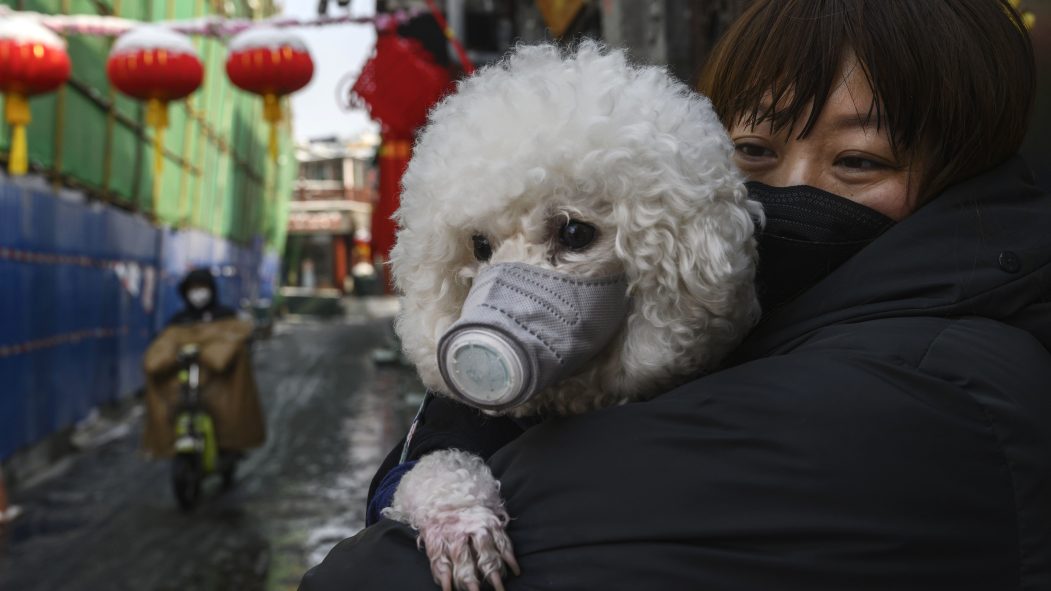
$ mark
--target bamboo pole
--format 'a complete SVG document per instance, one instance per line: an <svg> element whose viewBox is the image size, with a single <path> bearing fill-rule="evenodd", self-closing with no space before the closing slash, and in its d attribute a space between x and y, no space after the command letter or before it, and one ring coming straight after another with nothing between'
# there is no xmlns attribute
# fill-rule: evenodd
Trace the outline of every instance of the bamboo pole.
<svg viewBox="0 0 1051 591"><path fill-rule="evenodd" d="M63 164L64 135L65 129L64 123L65 117L65 98L67 90L64 83L57 91L55 108L54 154L52 164L52 176L51 180L53 189L57 191L61 184L61 179ZM70 0L61 0L59 11L63 14L70 14Z"/></svg>
<svg viewBox="0 0 1051 591"><path fill-rule="evenodd" d="M203 159L201 167L201 173L198 177L197 187L192 202L192 212L191 219L194 226L203 227L203 219L202 204L205 198L204 193L208 167L214 165L214 159L208 157L208 147L206 139L210 145L211 140L208 136L203 113L208 113L212 103L211 99L213 91L207 79L200 114L196 119L198 126L198 157ZM203 48L202 57L207 73L212 65L212 50L216 41L209 39L202 39ZM204 0L198 0L196 11L199 16L205 16Z"/></svg>

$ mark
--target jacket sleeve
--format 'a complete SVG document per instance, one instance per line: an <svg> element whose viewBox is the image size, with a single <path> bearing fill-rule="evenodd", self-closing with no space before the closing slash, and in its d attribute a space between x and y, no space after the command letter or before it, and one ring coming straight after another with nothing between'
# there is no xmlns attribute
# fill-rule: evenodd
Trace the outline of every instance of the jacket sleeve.
<svg viewBox="0 0 1051 591"><path fill-rule="evenodd" d="M178 342L172 329L165 329L149 345L143 359L143 369L148 377L161 376L177 368L177 358Z"/></svg>
<svg viewBox="0 0 1051 591"><path fill-rule="evenodd" d="M375 525L362 531L357 535L338 544L323 562L310 570L303 577L299 587L299 591L339 591L355 589L376 589L404 591L434 591L438 588L431 578L427 556L416 548L416 535L408 526L385 518Z"/></svg>
<svg viewBox="0 0 1051 591"><path fill-rule="evenodd" d="M523 428L511 419L487 416L477 410L452 400L429 393L426 405L418 417L406 457L406 461L414 461L431 452L444 449L460 449L487 459L499 449L522 434ZM400 463L405 443L404 438L389 453L372 479L366 503L370 504L385 476Z"/></svg>
<svg viewBox="0 0 1051 591"><path fill-rule="evenodd" d="M234 319L229 319L208 323L202 323L195 326L200 332L203 343L201 349L201 362L215 373L223 373L228 370L239 352L245 347L251 334L252 328L250 323Z"/></svg>
<svg viewBox="0 0 1051 591"><path fill-rule="evenodd" d="M956 384L961 394L984 415L988 438L995 441L1001 469L1000 480L1010 486L1016 507L1017 531L1017 547L1024 588L1051 588L1051 503L1045 501L1051 497L1051 356L1041 343L1024 331L985 319L967 319L955 322L940 334L931 345L920 366L924 372Z"/></svg>
<svg viewBox="0 0 1051 591"><path fill-rule="evenodd" d="M859 340L860 325L838 327L838 336L788 353L751 362L702 378L653 400L542 423L499 450L489 460L512 518L508 528L523 575L509 580L508 590L632 590L640 588L725 591L748 589L827 591L976 591L1051 588L1051 400L1051 355L1027 333L978 321L936 322L939 330L919 334L912 320L873 328L878 333ZM337 547L314 572L340 574L307 590L432 589L424 556L412 543L410 529L384 521ZM901 347L908 338L921 342L916 348Z"/></svg>

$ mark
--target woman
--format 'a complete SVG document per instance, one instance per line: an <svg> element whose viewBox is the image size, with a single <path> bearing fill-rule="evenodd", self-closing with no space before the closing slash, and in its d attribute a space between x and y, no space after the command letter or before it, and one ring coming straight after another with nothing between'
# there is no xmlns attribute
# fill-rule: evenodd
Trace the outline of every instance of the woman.
<svg viewBox="0 0 1051 591"><path fill-rule="evenodd" d="M1020 19L1007 2L990 0L756 0L717 47L702 82L735 141L739 166L753 179L752 192L767 207L768 223L760 239L764 319L726 368L647 402L539 424L491 456L490 465L504 486L521 576L508 580L508 589L795 589L994 590L1051 588L1051 199L1034 187L1026 165L1014 156L1024 133L1035 85L1032 50ZM388 520L342 543L304 579L301 589L434 589L412 531ZM439 406L438 422L471 415Z"/></svg>

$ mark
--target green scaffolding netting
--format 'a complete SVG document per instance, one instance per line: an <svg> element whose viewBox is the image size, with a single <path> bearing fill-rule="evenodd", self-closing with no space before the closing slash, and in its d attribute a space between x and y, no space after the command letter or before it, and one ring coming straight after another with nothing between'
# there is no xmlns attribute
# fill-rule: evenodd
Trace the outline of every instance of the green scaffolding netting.
<svg viewBox="0 0 1051 591"><path fill-rule="evenodd" d="M221 40L195 36L194 43L206 70L202 87L187 100L169 106L169 126L164 135L164 166L160 179L154 178L153 131L145 125L145 104L122 96L109 85L104 68L113 39L72 34L65 36L73 66L71 80L59 91L30 100L33 119L27 129L30 166L60 182L82 188L97 198L153 216L159 223L198 228L241 243L261 236L271 250L280 250L284 243L288 198L295 172L294 149L287 121L279 130L279 159L271 161L267 152L268 130L262 117L262 98L239 90L227 80L225 72L226 47ZM274 2L262 1L253 9L245 2L215 2L199 0L0 0L0 4L19 10L56 14L103 14L145 21L183 19L220 14L227 17L260 18L274 14ZM0 149L5 155L10 145L10 129L0 120Z"/></svg>

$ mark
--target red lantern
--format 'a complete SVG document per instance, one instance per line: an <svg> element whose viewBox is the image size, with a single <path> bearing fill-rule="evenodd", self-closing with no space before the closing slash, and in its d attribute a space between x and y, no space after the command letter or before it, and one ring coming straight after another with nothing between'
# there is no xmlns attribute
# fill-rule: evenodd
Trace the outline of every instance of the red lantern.
<svg viewBox="0 0 1051 591"><path fill-rule="evenodd" d="M229 52L226 64L227 75L232 83L242 89L262 96L264 100L264 117L270 125L269 150L272 160L277 158L277 125L283 118L280 97L290 94L306 86L313 76L314 65L306 46L300 38L287 30L268 27L259 27L246 30L234 37L229 44Z"/></svg>
<svg viewBox="0 0 1051 591"><path fill-rule="evenodd" d="M154 128L154 154L155 172L159 177L163 164L163 134L168 124L167 106L170 101L182 99L196 90L203 80L203 67L189 38L184 35L161 26L139 26L118 38L111 51L107 64L107 75L111 83L123 93L137 99L147 101L146 123Z"/></svg>
<svg viewBox="0 0 1051 591"><path fill-rule="evenodd" d="M9 159L9 174L22 175L28 170L28 159L25 127L32 120L27 97L53 91L62 85L70 75L71 65L64 40L34 20L26 18L7 17L0 20L0 89L5 97L5 119L12 127L12 137Z"/></svg>

